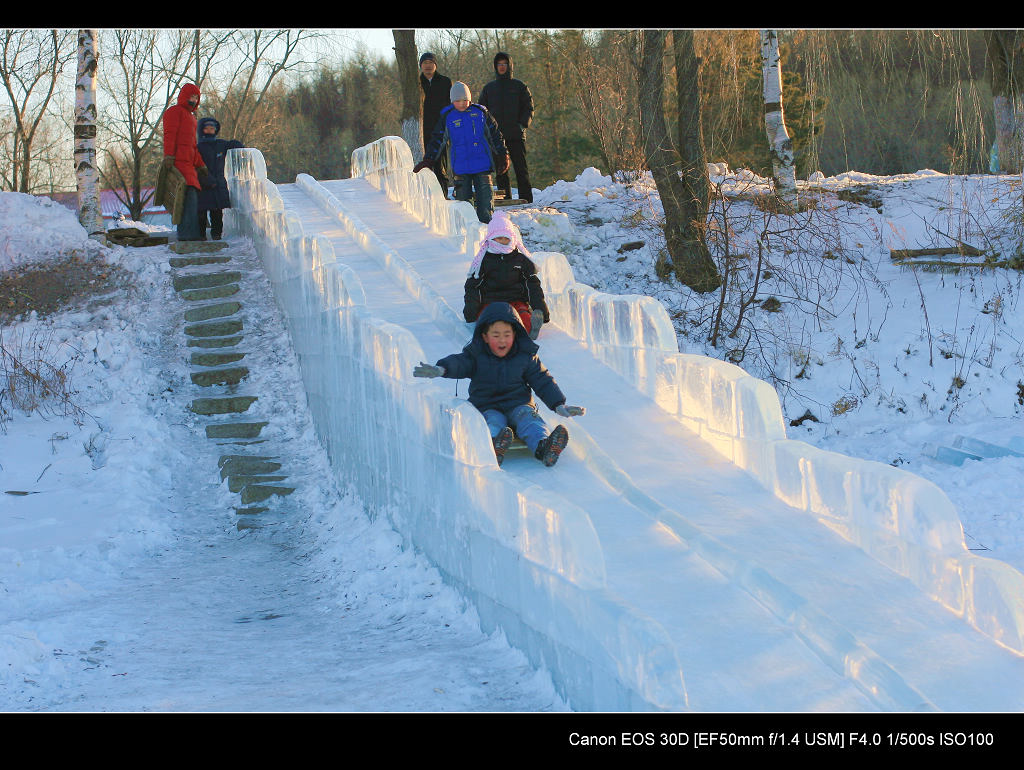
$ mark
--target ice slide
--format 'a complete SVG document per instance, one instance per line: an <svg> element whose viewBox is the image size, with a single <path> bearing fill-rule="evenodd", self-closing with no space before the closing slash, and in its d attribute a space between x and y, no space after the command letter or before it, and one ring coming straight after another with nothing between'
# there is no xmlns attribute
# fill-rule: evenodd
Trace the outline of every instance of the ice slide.
<svg viewBox="0 0 1024 770"><path fill-rule="evenodd" d="M571 443L554 469L512 452L498 469L483 418L464 399L468 382L413 379L412 366L460 350L472 331L460 314L465 271L483 233L469 204L445 201L431 174L412 175L412 154L401 139L386 137L353 153L353 179L318 181L301 174L294 184L272 185L258 150L231 150L228 173L234 205L228 215L228 231L253 237L289 326L317 431L340 479L352 484L373 515L387 515L407 544L420 550L473 602L486 629L498 628L538 666L544 666L572 706L581 710L808 711L1016 711L1024 709L1024 576L1005 564L967 552L957 514L941 490L903 470L830 453L786 438L777 398L770 386L721 361L679 353L667 313L651 298L607 296L575 281L563 254L535 254L553 316L539 337L542 358L571 402L588 406L587 416L566 421ZM541 406L549 425L562 420Z"/></svg>

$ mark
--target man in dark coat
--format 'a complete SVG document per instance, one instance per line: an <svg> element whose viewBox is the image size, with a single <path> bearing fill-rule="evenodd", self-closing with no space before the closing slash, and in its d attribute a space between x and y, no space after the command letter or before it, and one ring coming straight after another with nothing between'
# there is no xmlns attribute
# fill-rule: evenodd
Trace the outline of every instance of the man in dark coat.
<svg viewBox="0 0 1024 770"><path fill-rule="evenodd" d="M532 94L523 82L512 77L513 67L511 57L506 52L498 52L494 58L495 79L485 85L479 97L479 103L487 108L497 122L504 138L516 176L519 197L528 202L533 202L532 188L529 179L526 156L525 134L532 120L534 109ZM511 186L509 173L497 175L496 186L504 191L507 198L511 198Z"/></svg>
<svg viewBox="0 0 1024 770"><path fill-rule="evenodd" d="M206 165L208 172L198 196L198 215L200 239L205 240L208 214L211 233L213 240L220 240L223 232L223 209L231 207L230 198L224 171L227 150L237 148L244 146L239 140L226 140L218 138L221 124L213 117L205 117L198 121L197 148Z"/></svg>
<svg viewBox="0 0 1024 770"><path fill-rule="evenodd" d="M207 175L207 169L197 149L197 124L195 115L200 99L200 90L195 84L186 83L181 89L177 98L177 103L166 110L163 116L164 142L164 167L168 172L172 166L183 175L186 185L183 214L177 228L179 241L199 240L197 197L201 187L199 178Z"/></svg>
<svg viewBox="0 0 1024 770"><path fill-rule="evenodd" d="M428 145L432 132L440 117L441 110L450 104L449 92L452 86L452 80L438 72L434 54L426 51L420 58L420 85L424 95L422 107L422 131L424 148ZM448 185L446 156L442 155L432 168L446 197L448 193Z"/></svg>

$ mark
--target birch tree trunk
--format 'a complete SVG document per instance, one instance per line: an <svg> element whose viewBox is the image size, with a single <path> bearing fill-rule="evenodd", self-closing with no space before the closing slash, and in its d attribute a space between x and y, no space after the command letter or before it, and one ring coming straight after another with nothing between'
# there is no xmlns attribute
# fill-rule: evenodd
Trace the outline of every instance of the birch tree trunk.
<svg viewBox="0 0 1024 770"><path fill-rule="evenodd" d="M985 34L987 63L993 100L993 112L1000 173L1017 173L1021 170L1022 134L1018 122L1021 108L1018 78L1019 70L1024 61L1024 54L1021 50L1022 39L1019 30L987 30Z"/></svg>
<svg viewBox="0 0 1024 770"><path fill-rule="evenodd" d="M100 201L95 143L96 131L96 87L97 55L96 30L87 29L78 31L78 59L74 118L74 162L76 173L79 203L79 220L91 239L102 241L106 240Z"/></svg>
<svg viewBox="0 0 1024 770"><path fill-rule="evenodd" d="M401 113L400 117L402 137L411 149L414 163L418 163L422 158L424 152L421 126L422 116L422 94L418 78L418 58L415 40L415 30L392 30L395 43L395 51L402 96Z"/></svg>
<svg viewBox="0 0 1024 770"><path fill-rule="evenodd" d="M776 193L791 210L796 211L798 206L793 145L785 125L782 98L782 77L777 34L776 30L761 30L760 34L763 71L763 94L766 131L770 149Z"/></svg>
<svg viewBox="0 0 1024 770"><path fill-rule="evenodd" d="M640 67L639 98L640 115L646 161L656 184L664 211L666 246L672 265L673 272L680 281L697 292L709 292L720 286L720 279L703 237L707 210L698 212L678 173L679 157L672 145L666 126L663 107L664 89L663 65L665 30L644 30Z"/></svg>

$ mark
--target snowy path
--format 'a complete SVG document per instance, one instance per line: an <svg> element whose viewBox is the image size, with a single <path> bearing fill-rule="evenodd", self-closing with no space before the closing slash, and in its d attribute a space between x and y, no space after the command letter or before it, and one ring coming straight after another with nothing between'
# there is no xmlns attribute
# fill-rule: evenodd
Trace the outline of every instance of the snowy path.
<svg viewBox="0 0 1024 770"><path fill-rule="evenodd" d="M182 314L186 304L172 292L170 276L160 273L151 292L116 310L132 320L125 333L132 355L104 387L117 405L100 427L108 448L97 467L69 480L58 472L81 452L81 442L98 427L92 422L79 430L68 420L38 425L41 459L28 456L24 474L14 454L4 451L4 480L11 487L28 489L43 463L54 463L42 479L44 493L22 498L0 497L0 521L6 534L18 531L8 521L34 521L38 536L20 552L9 550L13 542L0 536L0 656L9 663L0 674L0 711L564 711L547 674L538 672L498 634L482 634L475 613L422 557L401 549L401 538L382 520L370 521L360 504L334 488L325 453L313 435L293 352L258 257L240 242L230 243L231 267L245 272L239 295L246 318L244 349L252 374L241 390L260 394L250 416L269 420L264 447L285 458L296 493L275 508L260 530L235 531L237 496L229 494L216 469L219 454L236 450L205 438L205 420L187 412L188 402L202 391L189 382ZM131 258L167 265L167 248L130 252ZM46 438L57 428L71 433L52 458ZM100 539L85 527L95 518Z"/></svg>
<svg viewBox="0 0 1024 770"><path fill-rule="evenodd" d="M582 507L591 518L605 552L609 591L661 624L675 641L691 708L698 710L852 710L937 708L943 710L1021 710L1024 706L1024 661L984 637L912 585L804 513L788 507L709 448L556 327L548 325L540 338L542 358L572 402L587 405L589 414L570 423L570 451L553 471L528 457L511 455L503 470L553 490ZM460 349L466 340L450 337L296 185L278 185L286 210L299 216L305 234L329 236L338 259L358 273L372 314L412 330L430 361ZM443 242L360 178L322 183L341 204L398 253L453 307L460 308L465 265L452 257ZM796 595L795 606L777 608L778 598ZM862 671L865 659L872 662L872 673Z"/></svg>

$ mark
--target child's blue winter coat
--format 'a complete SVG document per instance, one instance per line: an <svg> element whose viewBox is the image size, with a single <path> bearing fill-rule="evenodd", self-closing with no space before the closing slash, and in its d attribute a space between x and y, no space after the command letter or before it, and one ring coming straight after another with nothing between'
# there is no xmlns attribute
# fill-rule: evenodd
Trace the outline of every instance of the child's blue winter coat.
<svg viewBox="0 0 1024 770"><path fill-rule="evenodd" d="M444 108L436 124L430 141L425 149L424 158L434 160L438 158L446 144L449 148L450 168L455 175L468 175L480 173L491 173L494 169L494 155L502 159L508 152L499 128L494 120L482 106L472 102L465 111L459 111L452 104Z"/></svg>
<svg viewBox="0 0 1024 770"><path fill-rule="evenodd" d="M555 381L537 356L538 346L529 336L514 308L506 302L494 302L487 306L477 321L472 340L466 345L461 353L450 355L437 361L436 365L444 368L446 377L455 379L470 378L469 401L481 411L495 409L505 412L524 404L533 405L532 391L552 410L567 400ZM482 338L482 327L498 320L509 322L515 331L515 343L504 357L495 356Z"/></svg>

